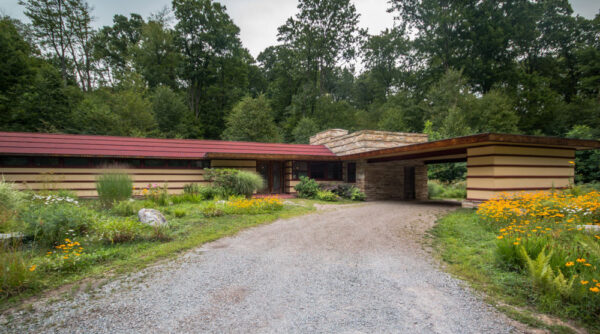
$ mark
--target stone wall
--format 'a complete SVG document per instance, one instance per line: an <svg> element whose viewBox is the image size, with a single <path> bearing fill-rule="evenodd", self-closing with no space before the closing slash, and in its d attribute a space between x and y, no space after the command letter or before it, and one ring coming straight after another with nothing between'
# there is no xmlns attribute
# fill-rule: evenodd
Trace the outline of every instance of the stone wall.
<svg viewBox="0 0 600 334"><path fill-rule="evenodd" d="M345 155L364 152L381 149L401 146L418 143L427 142L428 138L426 134L416 133L388 132L384 131L364 130L355 132L348 134L348 130L338 129L331 129L318 133L310 138L310 145L325 145L334 153L338 155Z"/></svg>
<svg viewBox="0 0 600 334"><path fill-rule="evenodd" d="M407 161L397 161L377 163L369 163L365 160L361 160L357 162L357 175L356 186L366 194L368 200L377 200L394 199L405 200L404 196L404 166L415 166L415 200L425 200L428 198L427 177L427 167L422 163Z"/></svg>

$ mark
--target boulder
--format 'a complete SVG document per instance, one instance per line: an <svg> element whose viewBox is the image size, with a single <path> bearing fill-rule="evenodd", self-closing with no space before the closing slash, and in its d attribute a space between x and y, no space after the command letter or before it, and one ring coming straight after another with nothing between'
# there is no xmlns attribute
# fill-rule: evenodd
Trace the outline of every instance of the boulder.
<svg viewBox="0 0 600 334"><path fill-rule="evenodd" d="M139 221L145 224L152 226L158 227L167 225L167 221L163 214L159 211L154 209L149 209L143 208L138 211L138 217Z"/></svg>

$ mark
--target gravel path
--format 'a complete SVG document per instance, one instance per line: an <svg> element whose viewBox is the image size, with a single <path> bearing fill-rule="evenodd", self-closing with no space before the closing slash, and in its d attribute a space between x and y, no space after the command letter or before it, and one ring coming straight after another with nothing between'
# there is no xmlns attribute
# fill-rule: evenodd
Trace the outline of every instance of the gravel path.
<svg viewBox="0 0 600 334"><path fill-rule="evenodd" d="M24 311L6 319L0 332L73 333L186 333L194 332L247 333L508 333L516 331L505 317L473 295L460 282L441 271L422 244L423 233L432 226L436 216L453 208L444 205L391 202L372 202L355 206L335 207L309 215L281 221L247 230L234 237L222 239L185 254L173 262L152 267L125 278L113 281L89 293L80 292L70 300L37 303L32 311Z"/></svg>

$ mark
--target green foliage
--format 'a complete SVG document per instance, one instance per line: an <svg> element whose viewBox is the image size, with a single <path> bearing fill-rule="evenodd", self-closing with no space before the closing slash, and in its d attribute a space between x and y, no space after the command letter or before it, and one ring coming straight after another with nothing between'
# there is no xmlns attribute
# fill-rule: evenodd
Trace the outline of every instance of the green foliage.
<svg viewBox="0 0 600 334"><path fill-rule="evenodd" d="M146 199L160 206L166 206L170 204L170 196L168 192L168 188L167 184L160 186L156 184L149 184L147 188L141 191L145 195Z"/></svg>
<svg viewBox="0 0 600 334"><path fill-rule="evenodd" d="M95 222L96 216L95 212L85 207L74 204L55 203L46 205L42 203L38 204L33 203L19 215L26 225L25 235L33 238L35 242L47 246L53 246L61 242L66 238L84 235L88 232Z"/></svg>
<svg viewBox="0 0 600 334"><path fill-rule="evenodd" d="M366 198L365 194L362 192L355 186L351 184L347 184L343 183L344 184L339 184L332 187L327 187L323 190L329 190L339 197L356 201L364 201Z"/></svg>
<svg viewBox="0 0 600 334"><path fill-rule="evenodd" d="M31 270L33 263L32 263L28 254L20 249L19 245L12 245L8 246L4 245L0 245L3 248L0 248L0 297L7 297L18 294L34 285L34 281L33 276L37 274Z"/></svg>
<svg viewBox="0 0 600 334"><path fill-rule="evenodd" d="M457 163L452 163L430 164L427 166L428 178L434 180L438 180L445 183L449 183L464 180L466 179L467 170L466 163L462 162Z"/></svg>
<svg viewBox="0 0 600 334"><path fill-rule="evenodd" d="M228 197L234 195L250 197L256 191L261 190L264 186L264 181L262 177L256 173L252 172L236 170L237 169L206 169L206 175L205 173L206 180L213 182L214 186L221 190L223 196Z"/></svg>
<svg viewBox="0 0 600 334"><path fill-rule="evenodd" d="M588 151L580 151L576 152L575 167L575 181L578 183L582 183L597 182L600 178L600 152L597 150L590 150ZM569 138L586 139L595 139L598 135L598 130L595 131L587 125L576 125L565 135Z"/></svg>
<svg viewBox="0 0 600 334"><path fill-rule="evenodd" d="M326 201L338 201L340 197L333 192L328 190L318 190L315 197L316 199Z"/></svg>
<svg viewBox="0 0 600 334"><path fill-rule="evenodd" d="M196 183L193 183L184 185L184 194L193 195L198 195L201 199L206 200L211 200L218 196L222 194L222 189L212 186L204 186L200 184Z"/></svg>
<svg viewBox="0 0 600 334"><path fill-rule="evenodd" d="M319 132L319 128L315 121L307 117L302 117L295 127L292 132L293 137L295 143L304 144L309 144L310 137Z"/></svg>
<svg viewBox="0 0 600 334"><path fill-rule="evenodd" d="M19 209L24 203L25 196L24 193L14 188L13 184L0 179L0 232L12 232L7 230L9 224L17 214Z"/></svg>
<svg viewBox="0 0 600 334"><path fill-rule="evenodd" d="M463 181L454 182L450 183L441 182L436 180L428 180L428 195L430 199L446 198L453 199L462 199L466 198L466 183Z"/></svg>
<svg viewBox="0 0 600 334"><path fill-rule="evenodd" d="M222 208L217 207L217 206L214 202L210 202L202 207L201 211L203 216L208 218L215 217L219 217L224 215L225 213Z"/></svg>
<svg viewBox="0 0 600 334"><path fill-rule="evenodd" d="M186 105L182 96L179 95L170 88L163 86L159 86L154 91L151 98L152 106L152 110L160 131L167 137L171 138L182 137L188 137L190 133L191 120L193 119L193 115Z"/></svg>
<svg viewBox="0 0 600 334"><path fill-rule="evenodd" d="M129 175L115 171L116 172L107 172L97 178L96 183L96 187L99 198L103 205L108 206L112 205L115 201L122 201L131 198L133 190L133 183L131 178Z"/></svg>
<svg viewBox="0 0 600 334"><path fill-rule="evenodd" d="M111 212L119 216L127 217L130 216L137 215L138 211L143 208L145 203L140 201L136 201L129 199L131 200L124 200L120 201L113 205Z"/></svg>
<svg viewBox="0 0 600 334"><path fill-rule="evenodd" d="M280 142L280 136L279 131L275 123L272 115L272 111L265 96L261 95L256 98L246 97L234 106L232 111L226 118L226 128L223 134L223 139L238 141L271 142Z"/></svg>
<svg viewBox="0 0 600 334"><path fill-rule="evenodd" d="M319 184L313 179L304 176L300 176L300 182L293 188L298 192L298 197L303 198L315 198L320 188Z"/></svg>
<svg viewBox="0 0 600 334"><path fill-rule="evenodd" d="M141 238L146 234L148 227L137 220L137 218L106 218L108 219L103 219L96 223L93 228L95 235L101 240L111 243L116 243L129 242Z"/></svg>

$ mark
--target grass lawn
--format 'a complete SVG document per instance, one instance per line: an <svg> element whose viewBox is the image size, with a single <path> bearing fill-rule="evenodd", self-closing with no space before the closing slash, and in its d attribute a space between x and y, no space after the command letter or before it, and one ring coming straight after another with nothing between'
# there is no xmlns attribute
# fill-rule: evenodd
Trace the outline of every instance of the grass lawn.
<svg viewBox="0 0 600 334"><path fill-rule="evenodd" d="M512 318L535 327L547 329L556 333L571 333L575 331L566 326L555 324L540 320L539 314L544 313L566 319L567 306L560 303L551 304L543 300L544 296L536 291L526 273L519 271L509 271L498 265L496 252L497 244L497 228L481 221L472 209L461 209L441 218L431 232L434 238L434 245L442 259L447 265L447 270L458 277L467 281L475 289L484 292L488 301ZM588 322L584 324L578 323L576 325L585 327L591 332L598 333L600 328L599 323L592 323Z"/></svg>
<svg viewBox="0 0 600 334"><path fill-rule="evenodd" d="M84 248L80 257L84 260L73 270L45 270L41 268L31 273L35 280L29 288L18 294L0 299L0 310L20 304L28 298L70 284L78 285L82 280L108 278L121 274L138 270L159 260L165 260L187 250L217 239L234 234L246 228L270 222L282 218L287 218L308 213L315 210L314 204L324 202L311 200L292 199L293 205L286 204L279 210L266 213L235 215L227 214L220 216L208 217L202 211L203 206L211 203L183 203L162 207L156 207L159 211L163 212L169 222L168 238L164 240L146 239L120 243L115 243L96 241L92 239L78 238ZM39 263L44 260L48 249L38 248L23 251L29 253L31 263ZM110 212L106 210L105 215L110 216Z"/></svg>

